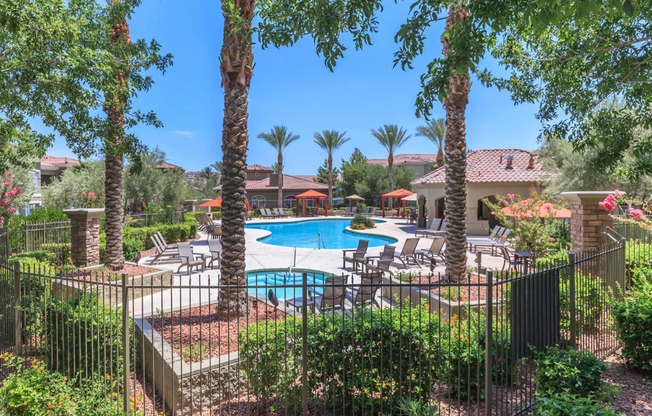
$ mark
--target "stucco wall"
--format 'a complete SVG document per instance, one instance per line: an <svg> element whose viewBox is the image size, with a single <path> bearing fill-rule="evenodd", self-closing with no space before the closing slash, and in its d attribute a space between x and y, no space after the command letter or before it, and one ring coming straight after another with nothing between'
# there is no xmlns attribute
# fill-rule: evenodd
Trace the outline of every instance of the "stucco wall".
<svg viewBox="0 0 652 416"><path fill-rule="evenodd" d="M535 183L471 183L467 185L467 235L488 235L488 220L477 220L478 200L494 195L506 195L510 193L518 194L525 198L529 197L531 188L537 187ZM426 203L428 207L428 217L427 226L429 226L437 211L437 201L444 196L444 184L418 184L413 186L415 193L426 196Z"/></svg>

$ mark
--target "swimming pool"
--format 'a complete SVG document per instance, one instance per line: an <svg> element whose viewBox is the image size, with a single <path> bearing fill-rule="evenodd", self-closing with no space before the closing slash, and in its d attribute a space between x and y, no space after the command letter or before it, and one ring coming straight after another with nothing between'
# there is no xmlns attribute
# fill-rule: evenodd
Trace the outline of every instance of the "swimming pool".
<svg viewBox="0 0 652 416"><path fill-rule="evenodd" d="M278 299L286 299L302 297L302 290L301 286L303 282L302 277L303 272L307 272L307 286L313 286L314 291L321 294L323 291L323 285L327 277L334 276L330 273L305 270L302 269L294 270L290 274L287 270L273 269L267 269L247 272L247 277L248 293L252 294L254 293L267 298L269 290L273 290ZM288 286L299 286L297 287L286 287Z"/></svg>
<svg viewBox="0 0 652 416"><path fill-rule="evenodd" d="M321 248L332 249L347 249L356 248L360 239L369 240L369 247L379 246L396 243L395 238L349 232L346 228L350 223L352 219L317 219L311 220L277 223L247 224L246 228L267 230L271 232L269 236L259 239L259 241L268 244L280 246L304 248L318 248L319 238L318 236L321 232ZM377 223L386 222L381 220L373 220Z"/></svg>

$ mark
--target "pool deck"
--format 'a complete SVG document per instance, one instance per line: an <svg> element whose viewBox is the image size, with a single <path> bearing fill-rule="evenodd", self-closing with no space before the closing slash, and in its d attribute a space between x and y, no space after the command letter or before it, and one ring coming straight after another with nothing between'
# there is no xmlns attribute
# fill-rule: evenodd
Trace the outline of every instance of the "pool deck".
<svg viewBox="0 0 652 416"><path fill-rule="evenodd" d="M339 274L352 274L353 270L350 262L346 268L342 268L342 249L314 249L277 246L263 243L257 240L271 233L266 230L245 228L246 246L246 270L271 269L287 269L291 266L298 269L307 269ZM163 260L154 265L160 268L174 270L174 285L190 285L198 289L169 290L137 300L132 313L139 314L150 314L158 309L162 311L197 305L202 301L217 301L217 289L209 290L201 287L219 284L219 269L208 269L202 273L195 271L188 275L184 268L181 273L175 273L180 263L174 260ZM398 240L395 244L398 253L407 238L414 237L414 231L418 228L413 224L409 224L406 219L377 217L387 222L377 224L376 228L357 232L364 238L365 233L375 234L392 237ZM420 267L415 265L405 268L401 263L393 263L392 270L396 273L402 272L411 273L430 273L429 267ZM205 233L200 233L201 239L192 243L195 254L205 254L209 252ZM482 265L500 269L503 264L502 258L484 255ZM250 220L250 223L284 222L303 221L304 219L291 218L281 219ZM432 239L421 237L418 248L426 249L431 245ZM468 251L468 266L475 266L476 255ZM442 273L446 270L443 262L438 262L433 273ZM380 254L382 247L373 247L368 249L368 253L375 255ZM149 265L154 256L141 259L140 264ZM293 261L296 249L296 263ZM343 217L330 217L334 219L340 219ZM359 277L353 276L354 281Z"/></svg>

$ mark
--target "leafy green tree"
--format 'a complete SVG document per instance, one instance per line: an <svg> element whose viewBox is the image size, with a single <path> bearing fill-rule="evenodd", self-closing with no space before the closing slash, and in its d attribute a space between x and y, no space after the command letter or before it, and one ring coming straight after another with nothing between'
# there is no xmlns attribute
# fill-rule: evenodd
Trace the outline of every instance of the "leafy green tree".
<svg viewBox="0 0 652 416"><path fill-rule="evenodd" d="M342 188L345 195L350 195L356 193L356 184L362 182L366 174L367 163L367 159L357 147L348 160L342 159L341 169L342 175Z"/></svg>
<svg viewBox="0 0 652 416"><path fill-rule="evenodd" d="M388 153L388 186L389 192L394 191L393 182L393 158L394 152L404 144L411 137L404 128L400 128L396 125L385 125L377 130L372 130L371 132L374 137L384 146Z"/></svg>
<svg viewBox="0 0 652 416"><path fill-rule="evenodd" d="M437 147L437 154L436 161L437 167L443 166L444 160L444 156L443 149L446 132L445 121L443 118L432 120L428 120L426 125L417 127L417 135L426 137L434 143Z"/></svg>
<svg viewBox="0 0 652 416"><path fill-rule="evenodd" d="M367 200L373 200L375 205L379 205L381 195L388 192L388 185L387 181L388 167L377 165L367 165L364 176L361 181L355 183L355 193L363 197ZM416 178L414 171L408 168L394 167L395 183L398 188L411 189L410 182Z"/></svg>
<svg viewBox="0 0 652 416"><path fill-rule="evenodd" d="M82 163L78 169L65 170L59 179L54 179L42 193L43 206L52 207L63 210L81 206L82 202L82 192L92 192L98 195L104 195L105 170L104 161L101 160Z"/></svg>
<svg viewBox="0 0 652 416"><path fill-rule="evenodd" d="M277 163L278 183L277 206L282 207L283 201L283 152L288 145L299 139L300 136L294 134L288 130L286 126L274 126L269 133L261 133L257 136L262 139L273 147L277 153Z"/></svg>
<svg viewBox="0 0 652 416"><path fill-rule="evenodd" d="M317 173L317 177L314 181L325 184L328 184L329 171L328 166L328 159L326 159L322 165L318 167ZM332 172L333 184L333 188L336 190L341 187L341 181L338 179L341 174L341 170L337 167L333 167Z"/></svg>
<svg viewBox="0 0 652 416"><path fill-rule="evenodd" d="M508 69L506 76L498 76L488 71L481 74L483 82L503 88L511 93L515 102L533 102L539 105L538 117L543 125L542 137L559 137L572 141L576 152L591 155L592 171L621 173L635 179L642 174L652 174L652 159L646 156L652 152L652 119L649 114L652 100L652 24L652 6L649 1L633 0L618 1L548 2L540 5L540 16L532 19L513 19L502 37L496 37L497 42L491 53ZM629 159L632 154L640 158ZM525 12L532 7L527 5Z"/></svg>
<svg viewBox="0 0 652 416"><path fill-rule="evenodd" d="M344 144L350 140L350 138L345 137L346 132L340 132L333 130L324 130L320 133L314 133L314 142L321 148L327 152L328 172L328 188L329 208L333 208L333 152L340 148Z"/></svg>

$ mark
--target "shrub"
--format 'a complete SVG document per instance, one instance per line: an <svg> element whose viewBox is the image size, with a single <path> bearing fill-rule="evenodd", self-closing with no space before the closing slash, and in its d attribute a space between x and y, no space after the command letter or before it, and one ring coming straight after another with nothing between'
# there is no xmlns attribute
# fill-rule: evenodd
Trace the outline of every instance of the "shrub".
<svg viewBox="0 0 652 416"><path fill-rule="evenodd" d="M71 243L44 243L46 244L41 244L40 249L42 251L48 251L54 254L54 262L51 264L58 266L62 266L69 265L71 261Z"/></svg>
<svg viewBox="0 0 652 416"><path fill-rule="evenodd" d="M358 223L352 223L351 225L351 229L356 230L364 230L367 228L364 224Z"/></svg>
<svg viewBox="0 0 652 416"><path fill-rule="evenodd" d="M576 332L577 336L586 331L594 329L600 325L605 307L608 303L610 296L608 291L604 286L600 277L593 277L576 271L575 288L575 302ZM560 283L560 299L561 319L560 326L566 331L570 330L571 312L571 304L570 281L564 278Z"/></svg>
<svg viewBox="0 0 652 416"><path fill-rule="evenodd" d="M538 384L538 395L553 395L563 393L585 397L599 393L601 389L601 376L606 367L605 363L599 360L596 356L589 352L570 349L563 349L553 346L547 348L544 352L535 354L535 362L537 366L537 372L533 380Z"/></svg>
<svg viewBox="0 0 652 416"><path fill-rule="evenodd" d="M641 266L646 266L652 264L652 244L646 243L641 242L637 240L632 240L627 242L626 247L626 261L627 265L630 270L637 268Z"/></svg>
<svg viewBox="0 0 652 416"><path fill-rule="evenodd" d="M353 218L351 222L351 225L352 229L355 224L360 224L364 225L364 228L374 228L375 226L375 222L370 218L361 214L356 214ZM353 228L356 229L361 229L359 228Z"/></svg>
<svg viewBox="0 0 652 416"><path fill-rule="evenodd" d="M122 309L103 305L94 294L86 294L68 301L62 301L52 297L47 306L48 318L45 322L44 356L51 358L50 368L69 376L80 374L82 378L89 378L93 375L109 375L114 378L120 375L124 364L122 357ZM130 346L133 342L133 327L130 321Z"/></svg>
<svg viewBox="0 0 652 416"><path fill-rule="evenodd" d="M0 356L5 368L11 369L12 374L7 377L0 388L0 414L20 416L46 415L53 416L116 416L122 413L122 407L118 400L112 401L105 397L106 390L114 389L114 383L105 380L106 386L96 381L88 380L84 381L83 388L75 387L75 381L58 373L47 370L43 361L35 360L28 364L21 359L5 353Z"/></svg>
<svg viewBox="0 0 652 416"><path fill-rule="evenodd" d="M144 245L142 240L135 239L129 238L123 238L123 250L124 256L126 261L134 262L139 252L144 251Z"/></svg>
<svg viewBox="0 0 652 416"><path fill-rule="evenodd" d="M632 270L631 276L632 283L636 286L643 286L647 284L652 284L652 267L648 266L641 266Z"/></svg>
<svg viewBox="0 0 652 416"><path fill-rule="evenodd" d="M584 397L570 394L565 392L561 392L552 395L538 396L532 405L535 415L540 416L614 416L619 415L612 409L600 403L593 397Z"/></svg>
<svg viewBox="0 0 652 416"><path fill-rule="evenodd" d="M630 298L613 301L612 307L618 339L622 347L621 354L630 368L652 373L652 284L647 283L635 288L632 292Z"/></svg>

